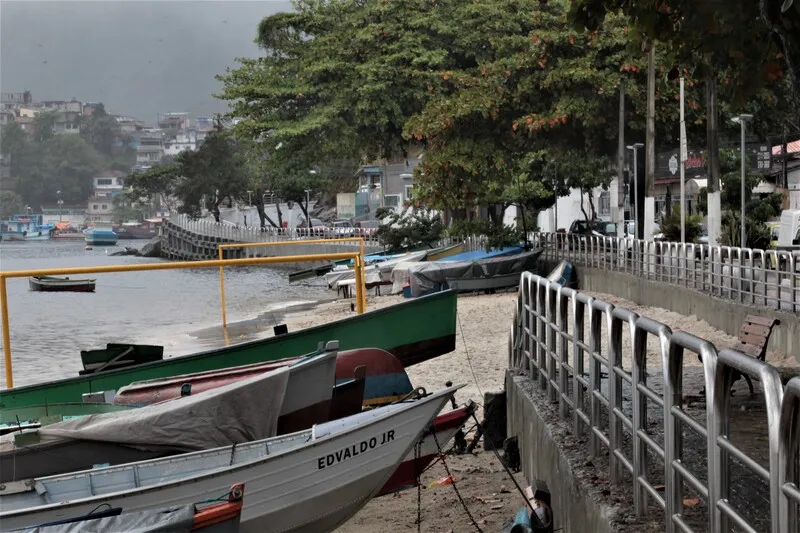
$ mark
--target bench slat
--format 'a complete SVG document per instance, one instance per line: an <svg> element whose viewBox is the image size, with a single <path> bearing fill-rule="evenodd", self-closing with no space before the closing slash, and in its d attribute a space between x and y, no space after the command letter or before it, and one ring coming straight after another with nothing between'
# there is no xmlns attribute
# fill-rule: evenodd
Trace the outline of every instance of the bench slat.
<svg viewBox="0 0 800 533"><path fill-rule="evenodd" d="M749 324L743 324L740 330L740 335L745 334L749 334L769 338L772 329L766 326Z"/></svg>
<svg viewBox="0 0 800 533"><path fill-rule="evenodd" d="M766 326L770 328L780 323L778 319L762 317L755 315L749 315L745 317L744 323L747 324L748 323L758 325Z"/></svg>
<svg viewBox="0 0 800 533"><path fill-rule="evenodd" d="M746 333L742 333L739 337L739 341L743 343L753 345L758 347L762 347L767 345L768 341L768 337L757 335L750 334Z"/></svg>
<svg viewBox="0 0 800 533"><path fill-rule="evenodd" d="M742 343L737 346L736 349L741 352L751 356L758 359L762 359L762 353L763 349L756 346L750 344L746 344Z"/></svg>

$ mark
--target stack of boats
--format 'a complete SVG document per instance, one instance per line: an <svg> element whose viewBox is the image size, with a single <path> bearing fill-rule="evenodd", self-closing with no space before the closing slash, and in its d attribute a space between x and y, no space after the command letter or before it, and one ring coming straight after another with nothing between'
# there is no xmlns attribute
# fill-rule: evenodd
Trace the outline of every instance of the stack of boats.
<svg viewBox="0 0 800 533"><path fill-rule="evenodd" d="M406 297L415 297L452 288L459 292L490 291L517 286L522 273L533 269L541 253L541 248L527 250L521 246L465 252L462 243L446 247L397 253L386 252L365 255L364 281L366 288L389 286L391 295L403 293ZM340 291L347 297L355 284L355 274L352 261L343 261L289 275L291 281L317 276L322 276L330 289Z"/></svg>
<svg viewBox="0 0 800 533"><path fill-rule="evenodd" d="M331 531L346 521L373 497L415 485L418 476L476 410L472 403L439 416L459 387L449 387L432 394L412 387L404 368L454 349L456 293L448 291L319 327L188 356L164 359L160 347L111 344L104 349L81 352L85 370L77 377L0 392L0 414L4 435L0 437L0 520L4 530L42 526L38 531L164 531L193 531L220 524L214 531ZM176 519L183 525L164 529L163 520ZM385 322L395 325L391 328L374 327Z"/></svg>

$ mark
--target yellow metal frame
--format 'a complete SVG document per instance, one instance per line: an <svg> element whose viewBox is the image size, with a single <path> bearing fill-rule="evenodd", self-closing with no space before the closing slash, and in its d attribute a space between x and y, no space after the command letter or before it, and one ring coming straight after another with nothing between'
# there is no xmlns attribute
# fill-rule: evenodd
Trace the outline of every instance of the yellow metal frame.
<svg viewBox="0 0 800 533"><path fill-rule="evenodd" d="M25 278L35 276L49 276L83 274L93 274L161 270L173 270L222 267L229 266L246 266L283 263L288 262L307 262L323 260L335 261L342 260L353 260L363 265L360 259L362 252L319 254L241 259L194 261L143 264L121 265L28 270L23 270L0 272L0 310L2 314L2 331L5 367L5 381L7 389L13 388L13 375L10 338L10 330L6 281L10 278ZM357 298L363 298L362 286L356 285Z"/></svg>
<svg viewBox="0 0 800 533"><path fill-rule="evenodd" d="M364 313L367 307L365 277L364 269L365 265L365 256L364 239L360 237L350 238L320 239L300 239L270 242L218 244L218 260L223 261L223 250L256 247L265 247L283 245L326 244L349 242L359 242L359 257L354 259L354 263L356 290L356 312L360 314ZM222 317L223 327L227 328L225 285L224 278L224 268L220 266L219 271Z"/></svg>

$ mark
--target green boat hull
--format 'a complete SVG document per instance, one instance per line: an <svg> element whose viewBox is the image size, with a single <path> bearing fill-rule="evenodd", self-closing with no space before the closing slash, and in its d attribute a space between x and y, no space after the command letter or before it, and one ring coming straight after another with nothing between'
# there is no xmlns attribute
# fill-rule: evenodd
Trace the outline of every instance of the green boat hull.
<svg viewBox="0 0 800 533"><path fill-rule="evenodd" d="M364 348L381 348L393 354L407 367L453 351L455 347L457 292L446 291L326 324L266 339L238 344L227 347L140 365L39 384L4 390L0 394L0 409L7 409L47 404L81 402L84 393L116 390L133 382L220 369L296 356L316 351L319 343L338 340L341 350Z"/></svg>

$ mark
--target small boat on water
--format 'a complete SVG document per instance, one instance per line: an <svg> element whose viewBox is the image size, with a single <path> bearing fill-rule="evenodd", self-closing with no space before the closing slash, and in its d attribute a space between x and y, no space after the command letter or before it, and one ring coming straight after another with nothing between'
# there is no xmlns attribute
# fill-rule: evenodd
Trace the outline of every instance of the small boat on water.
<svg viewBox="0 0 800 533"><path fill-rule="evenodd" d="M338 338L341 349L380 348L393 354L405 368L455 350L457 292L449 291L431 295L318 326L265 339L256 340L184 356L167 358L149 363L99 372L39 384L0 390L0 403L5 409L45 404L81 402L83 394L101 391L115 391L136 381L167 377L277 360L313 352L318 349L318 343Z"/></svg>
<svg viewBox="0 0 800 533"><path fill-rule="evenodd" d="M71 279L67 277L35 276L29 278L29 286L31 291L38 292L95 292L96 279Z"/></svg>
<svg viewBox="0 0 800 533"><path fill-rule="evenodd" d="M238 444L305 429L329 419L334 386L336 343L329 343L329 351L302 359L294 364L197 394L186 391L183 398L124 411L87 415L44 426L32 432L23 432L0 437L0 483L90 468L96 464L119 464L230 444Z"/></svg>
<svg viewBox="0 0 800 533"><path fill-rule="evenodd" d="M15 214L8 220L4 220L0 221L0 235L4 241L34 241L49 240L55 229L55 225L43 223L43 215L39 214Z"/></svg>
<svg viewBox="0 0 800 533"><path fill-rule="evenodd" d="M87 246L112 246L116 244L118 240L118 235L108 227L95 226L85 229L83 232Z"/></svg>
<svg viewBox="0 0 800 533"><path fill-rule="evenodd" d="M206 502L134 512L126 512L121 508L108 508L104 506L90 513L18 530L22 532L28 531L38 533L86 533L103 532L126 533L188 533L192 532L209 533L237 533L240 528L241 513L243 508L244 484L237 484L232 487L227 495L227 500L222 503Z"/></svg>
<svg viewBox="0 0 800 533"><path fill-rule="evenodd" d="M440 410L449 402L458 387L451 387L422 398L401 402L316 426L308 430L289 435L115 467L98 468L81 472L0 485L0 518L4 529L15 529L89 513L102 504L134 511L154 509L164 504L181 505L218 497L238 482L247 484L248 493L241 519L241 530L245 532L316 532L333 531L360 510L384 485Z"/></svg>

